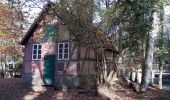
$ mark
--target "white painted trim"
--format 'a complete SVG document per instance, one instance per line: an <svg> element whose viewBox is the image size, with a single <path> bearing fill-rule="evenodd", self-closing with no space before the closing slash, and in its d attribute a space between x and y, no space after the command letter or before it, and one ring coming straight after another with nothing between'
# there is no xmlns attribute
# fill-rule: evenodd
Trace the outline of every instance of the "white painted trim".
<svg viewBox="0 0 170 100"><path fill-rule="evenodd" d="M64 42L62 43L58 43L58 52L57 53L58 57L57 58L58 60L69 60L69 42ZM62 53L62 58L60 59L59 56L59 48L60 50L59 45L62 44L63 44ZM66 59L64 59L64 54L68 54L68 58ZM68 49L68 53L64 53L64 50L67 49ZM68 48L65 48L65 43L66 44L68 44Z"/></svg>
<svg viewBox="0 0 170 100"><path fill-rule="evenodd" d="M41 44L33 44L32 49L32 60L38 60L42 60L42 46ZM38 59L38 54L39 56L38 51L39 50L41 50L41 55L40 53L41 57L40 59ZM34 46L37 45L37 49L34 49ZM36 55L36 59L33 58L34 55ZM36 50L36 54L34 54L34 50ZM39 49L39 46L41 46L41 49Z"/></svg>

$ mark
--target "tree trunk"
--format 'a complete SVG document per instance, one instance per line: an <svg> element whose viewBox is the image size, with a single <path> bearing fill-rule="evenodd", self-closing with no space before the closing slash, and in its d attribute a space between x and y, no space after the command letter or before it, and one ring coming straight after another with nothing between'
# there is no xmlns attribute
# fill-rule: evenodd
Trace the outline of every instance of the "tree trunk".
<svg viewBox="0 0 170 100"><path fill-rule="evenodd" d="M159 69L159 88L162 89L162 78L163 66L161 65Z"/></svg>
<svg viewBox="0 0 170 100"><path fill-rule="evenodd" d="M105 57L103 60L104 70L104 79L106 83L108 72L106 61Z"/></svg>
<svg viewBox="0 0 170 100"><path fill-rule="evenodd" d="M163 41L164 35L164 22L163 24L164 18L164 9L163 2L161 2L160 6L159 10L160 8L160 14L159 12L160 18L159 16L160 20L160 27L161 25L160 30L161 39L160 44L160 49L163 50L164 46L164 39ZM159 88L162 89L162 76L163 66L164 64L163 63L165 59L165 57L163 51L161 51L160 61L158 62L160 62L159 69Z"/></svg>
<svg viewBox="0 0 170 100"><path fill-rule="evenodd" d="M148 87L148 85L151 81L152 75L151 77L152 73L152 68L153 56L154 42L153 34L150 32L148 35L147 45L146 50L145 60L144 65L142 69L142 80L140 88L140 91L141 93L145 93L147 91Z"/></svg>
<svg viewBox="0 0 170 100"><path fill-rule="evenodd" d="M154 81L155 75L153 69L152 70L152 74L151 72L152 76L151 85L155 84L154 83Z"/></svg>
<svg viewBox="0 0 170 100"><path fill-rule="evenodd" d="M135 81L137 84L139 76L138 75L138 69L136 69L135 74L136 74L135 77Z"/></svg>

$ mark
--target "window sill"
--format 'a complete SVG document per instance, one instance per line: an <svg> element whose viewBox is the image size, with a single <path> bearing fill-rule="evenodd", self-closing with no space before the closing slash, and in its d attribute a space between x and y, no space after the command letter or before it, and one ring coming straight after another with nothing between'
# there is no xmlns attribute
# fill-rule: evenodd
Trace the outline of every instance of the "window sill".
<svg viewBox="0 0 170 100"><path fill-rule="evenodd" d="M68 59L58 59L56 60L63 61L70 60Z"/></svg>
<svg viewBox="0 0 170 100"><path fill-rule="evenodd" d="M34 60L32 58L32 61L37 62L41 61L43 59L36 60L38 59Z"/></svg>

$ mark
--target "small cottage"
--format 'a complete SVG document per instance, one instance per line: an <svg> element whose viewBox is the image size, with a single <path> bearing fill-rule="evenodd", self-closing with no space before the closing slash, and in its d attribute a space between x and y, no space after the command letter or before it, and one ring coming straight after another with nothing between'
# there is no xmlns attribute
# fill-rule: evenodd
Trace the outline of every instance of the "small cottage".
<svg viewBox="0 0 170 100"><path fill-rule="evenodd" d="M64 24L60 23L60 19L61 20L58 16L54 16L54 14L49 14L50 10L51 9L50 4L47 4L47 5L36 19L20 42L25 47L24 52L23 64L22 77L22 81L25 82L37 85L48 85L58 87L67 86L72 87L76 87L80 85L81 85L81 77L83 76L87 76L90 78L95 77L96 72L95 71L97 66L96 61L97 57L94 48L84 46L75 41L75 36L71 34L70 33L69 29ZM112 50L111 50L107 48L106 50L106 54L108 59L112 59L113 53L112 55ZM105 38L102 39L106 39L106 36ZM97 35L100 36L102 35Z"/></svg>

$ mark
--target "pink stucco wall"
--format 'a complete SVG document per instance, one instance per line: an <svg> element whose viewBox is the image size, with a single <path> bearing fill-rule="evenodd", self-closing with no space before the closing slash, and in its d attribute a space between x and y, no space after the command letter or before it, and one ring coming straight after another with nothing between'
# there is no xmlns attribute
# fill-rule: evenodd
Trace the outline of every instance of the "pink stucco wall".
<svg viewBox="0 0 170 100"><path fill-rule="evenodd" d="M32 58L32 50L33 44L37 43L32 41L31 42L29 41L26 46L25 49L24 64L25 67L24 70L25 73L33 73L37 71L35 70L40 70L40 68L43 73L44 58L45 55L56 55L56 44L51 42L52 43L41 43L42 45L42 59L38 61L33 61Z"/></svg>
<svg viewBox="0 0 170 100"><path fill-rule="evenodd" d="M77 52L78 52L77 48L73 48L74 46L74 44L72 43L70 43L70 59L68 60L57 60L57 53L58 49L57 42L47 42L41 43L42 45L42 59L38 61L33 61L32 58L32 47L34 43L38 43L37 42L31 41L29 41L26 46L25 49L24 66L24 73L28 73L32 75L33 79L33 80L37 81L37 79L39 79L43 78L44 60L44 56L49 55L56 55L55 75L55 81L58 81L58 76L62 76L66 75L76 77L78 74L79 73L82 75L95 74L95 68L96 64L95 59L96 59L95 57L96 55L93 49L88 49L84 47L80 47L80 56L81 60L79 60L80 64L80 69L78 73L77 64L78 64L77 59ZM65 64L64 68L64 72L61 72L57 71L57 63L63 63ZM112 57L112 54L109 52L105 52L108 60L109 59ZM85 58L85 53L86 55L86 60L82 60ZM72 55L71 57L71 53L73 53ZM92 59L94 60L89 60Z"/></svg>
<svg viewBox="0 0 170 100"><path fill-rule="evenodd" d="M57 54L58 48L57 43L51 42L40 43L42 46L42 59L37 61L32 60L32 52L33 44L38 42L30 41L29 41L26 46L25 48L24 65L23 74L29 74L33 76L31 76L33 80L34 81L35 81L39 79L43 80L43 76L44 62L44 57L47 55L56 55L56 59L54 60L56 60L55 71L55 76L66 74L65 75L73 76L77 76L77 61L75 61L77 57L75 57L76 53L74 51L74 56L69 58L71 59L69 60L57 60ZM65 71L63 72L58 72L57 69L57 63L62 63L60 62L65 63ZM43 83L41 82L40 82L41 84ZM73 61L71 60L74 59ZM71 48L70 49L71 51Z"/></svg>
<svg viewBox="0 0 170 100"><path fill-rule="evenodd" d="M32 47L32 43L28 42L25 47L24 61L24 70L23 68L24 73L32 73L31 60L32 62L32 50L31 52Z"/></svg>
<svg viewBox="0 0 170 100"><path fill-rule="evenodd" d="M24 66L23 71L23 75L28 75L30 76L24 78L31 78L32 84L40 84L42 85L43 83L43 77L44 61L44 56L47 55L56 55L56 44L51 42L52 43L41 43L42 45L42 58L41 60L37 60L37 61L32 60L32 52L33 44L38 42L30 41L26 44L25 49L24 61L23 66ZM38 80L38 83L37 82Z"/></svg>
<svg viewBox="0 0 170 100"><path fill-rule="evenodd" d="M34 84L39 84L35 82L38 80L42 80L38 83L42 84L43 77L44 61L44 57L47 55L54 55L56 56L55 73L55 81L58 81L59 77L57 76L63 76L67 75L70 77L74 77L78 76L78 73L87 74L94 74L95 60L92 61L88 60L80 60L78 64L77 59L78 59L77 57L78 49L73 42L71 44L70 39L70 35L65 26L61 25L59 27L58 32L59 32L56 39L58 39L54 42L44 41L40 41L43 39L45 28L46 30L46 25L40 23L40 24L36 30L35 31L32 37L25 46L25 50L24 61L23 65L24 65L23 71L23 75L26 74L27 74L31 77ZM57 46L59 42L69 42L70 45L69 50L70 48L70 53L69 55L70 59L68 60L57 60L57 56L58 46ZM33 61L32 58L32 48L34 43L40 43L42 46L42 59L38 61ZM85 58L85 53L87 59L95 59L95 53L93 49L88 49L84 47L80 47L80 58L83 59ZM65 64L63 72L59 72L57 69L57 64L59 63L63 63ZM79 71L81 72L78 72L77 64L78 65L79 64L80 69ZM86 53L87 50L87 55ZM37 42L38 41L40 42Z"/></svg>

